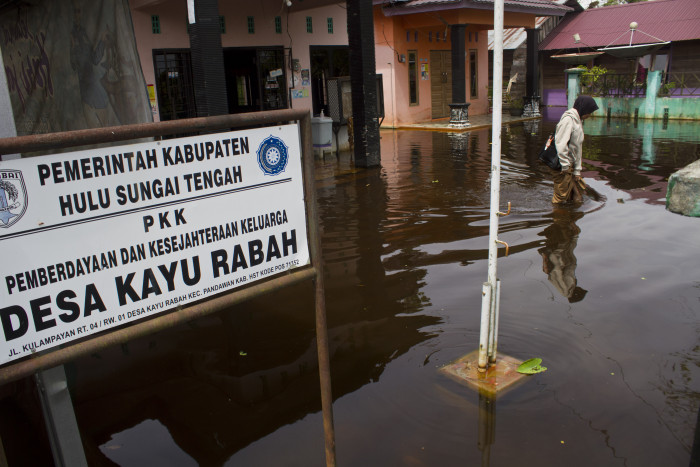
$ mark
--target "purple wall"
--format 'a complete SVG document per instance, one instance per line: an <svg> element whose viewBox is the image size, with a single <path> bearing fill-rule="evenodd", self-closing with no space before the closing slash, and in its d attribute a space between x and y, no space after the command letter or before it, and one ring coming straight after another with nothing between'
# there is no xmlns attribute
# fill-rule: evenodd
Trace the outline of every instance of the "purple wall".
<svg viewBox="0 0 700 467"><path fill-rule="evenodd" d="M543 95L542 106L566 106L568 105L567 101L566 90L562 89L543 89Z"/></svg>

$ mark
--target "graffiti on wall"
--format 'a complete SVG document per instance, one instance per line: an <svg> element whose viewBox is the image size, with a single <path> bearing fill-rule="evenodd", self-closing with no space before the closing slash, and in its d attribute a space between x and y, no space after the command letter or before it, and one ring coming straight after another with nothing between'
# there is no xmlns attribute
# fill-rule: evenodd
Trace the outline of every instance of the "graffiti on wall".
<svg viewBox="0 0 700 467"><path fill-rule="evenodd" d="M137 53L127 0L103 0L99 2L88 0L45 0L19 6L4 11L0 18L0 45L18 135L45 133L152 121L148 97Z"/></svg>

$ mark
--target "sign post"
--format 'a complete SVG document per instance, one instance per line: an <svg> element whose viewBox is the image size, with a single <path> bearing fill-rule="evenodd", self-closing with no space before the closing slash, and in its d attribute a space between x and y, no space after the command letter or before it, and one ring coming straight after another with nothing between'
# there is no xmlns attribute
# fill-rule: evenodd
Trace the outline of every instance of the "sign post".
<svg viewBox="0 0 700 467"><path fill-rule="evenodd" d="M154 141L0 162L0 244L6 257L0 266L0 366L0 384L64 363L76 357L216 311L283 286L310 279L316 282L316 317L327 465L335 465L325 306L314 185L309 112L290 110L211 117L14 138L0 140L0 155L164 135L202 131L202 136ZM272 126L234 131L230 128L262 124Z"/></svg>

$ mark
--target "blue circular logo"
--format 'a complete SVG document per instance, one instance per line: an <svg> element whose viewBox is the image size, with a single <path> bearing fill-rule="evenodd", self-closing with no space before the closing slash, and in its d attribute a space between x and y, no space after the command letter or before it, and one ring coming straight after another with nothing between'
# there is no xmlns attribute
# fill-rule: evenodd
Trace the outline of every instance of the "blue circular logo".
<svg viewBox="0 0 700 467"><path fill-rule="evenodd" d="M258 163L260 167L266 175L276 175L284 171L288 162L288 148L280 138L273 136L268 136L261 144L257 151L258 159Z"/></svg>

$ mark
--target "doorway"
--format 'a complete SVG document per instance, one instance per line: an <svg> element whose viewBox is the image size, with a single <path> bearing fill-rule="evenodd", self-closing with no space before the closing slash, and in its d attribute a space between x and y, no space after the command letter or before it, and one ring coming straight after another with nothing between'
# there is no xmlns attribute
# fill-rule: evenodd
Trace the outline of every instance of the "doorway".
<svg viewBox="0 0 700 467"><path fill-rule="evenodd" d="M224 62L229 109L229 113L237 113L283 109L287 108L287 97L286 74L284 64L284 50L281 48L224 48Z"/></svg>
<svg viewBox="0 0 700 467"><path fill-rule="evenodd" d="M448 117L450 114L450 109L449 105L452 99L452 75L451 50L430 50L431 93L432 119Z"/></svg>
<svg viewBox="0 0 700 467"><path fill-rule="evenodd" d="M196 112L193 78L191 68L191 55L188 49L159 49L153 51L153 57L158 97L158 108L160 120L164 121L196 117Z"/></svg>
<svg viewBox="0 0 700 467"><path fill-rule="evenodd" d="M327 91L326 86L326 80L330 78L350 76L349 63L349 47L345 46L310 46L311 72L311 86L313 114L317 115L323 110L325 115L329 115Z"/></svg>

